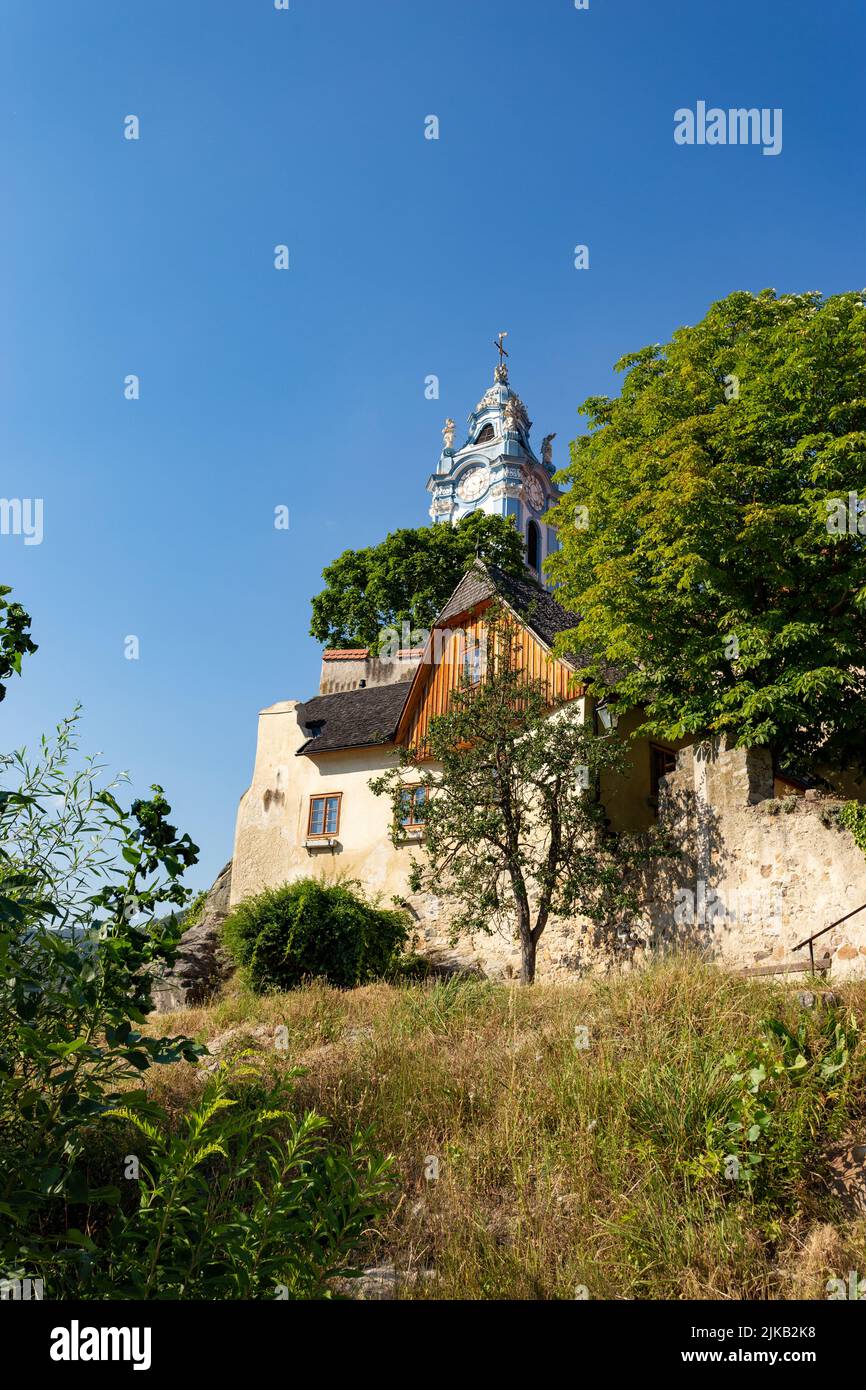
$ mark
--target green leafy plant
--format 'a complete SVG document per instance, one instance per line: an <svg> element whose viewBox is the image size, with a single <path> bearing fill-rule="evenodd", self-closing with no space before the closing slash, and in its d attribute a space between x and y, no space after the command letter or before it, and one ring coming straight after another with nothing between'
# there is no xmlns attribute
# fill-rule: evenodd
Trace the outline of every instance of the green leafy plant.
<svg viewBox="0 0 866 1390"><path fill-rule="evenodd" d="M183 914L183 926L185 932L200 922L203 917L208 897L208 890L200 890L195 896Z"/></svg>
<svg viewBox="0 0 866 1390"><path fill-rule="evenodd" d="M764 1021L766 1037L750 1042L742 1051L724 1058L731 1072L727 1106L708 1124L706 1150L690 1165L694 1175L734 1178L764 1196L783 1197L794 1174L801 1172L804 1157L824 1127L829 1113L845 1101L850 1075L850 1065L859 1041L859 1029L853 1014L842 1018L833 1009L814 1037L805 1018L794 1032L777 1018Z"/></svg>
<svg viewBox="0 0 866 1390"><path fill-rule="evenodd" d="M8 603L7 596L11 591L9 586L0 585L0 702L5 698L6 690L5 682L11 674L21 675L22 657L36 652L38 648L30 636L30 617L19 603Z"/></svg>
<svg viewBox="0 0 866 1390"><path fill-rule="evenodd" d="M161 903L181 905L187 897L179 876L198 857L194 843L168 822L169 806L159 786L150 800L137 800L125 814L110 788L97 788L98 770L91 761L75 774L67 766L74 751L75 716L61 725L54 741L43 740L41 760L31 765L21 753L6 758L3 765L21 776L18 790L0 795L0 1260L7 1270L21 1261L69 1257L81 1238L69 1211L118 1199L115 1188L90 1188L86 1157L93 1120L121 1104L134 1105L141 1097L129 1093L130 1084L152 1064L196 1059L204 1050L187 1038L150 1036L141 1027L151 1010L151 971L173 961L182 928L173 914L157 923L155 913Z"/></svg>
<svg viewBox="0 0 866 1390"><path fill-rule="evenodd" d="M41 1278L50 1297L313 1297L327 1294L334 1273L347 1273L348 1254L382 1207L389 1167L357 1132L342 1148L324 1138L325 1120L312 1112L297 1121L288 1107L287 1078L268 1091L257 1077L232 1097L222 1068L179 1126L145 1091L140 1077L154 1065L197 1061L206 1049L184 1036L160 1036L147 1030L154 974L172 965L184 927L182 874L197 861L197 847L169 821L170 807L159 785L125 812L117 798L120 777L108 783L95 759L77 760L77 709L31 759L23 750L0 757L3 777L14 786L0 793L0 1277ZM18 671L29 644L27 615L6 605L0 592L0 676ZM128 1183L122 1147L135 1130L144 1142L137 1183ZM372 963L383 946L371 941L365 959Z"/></svg>
<svg viewBox="0 0 866 1390"><path fill-rule="evenodd" d="M848 802L841 809L839 813L839 823L849 830L861 851L866 856L866 805L858 802Z"/></svg>
<svg viewBox="0 0 866 1390"><path fill-rule="evenodd" d="M117 1299L190 1299L313 1298L331 1296L333 1279L359 1273L351 1257L370 1226L382 1216L393 1187L391 1161L372 1152L367 1135L357 1131L346 1146L333 1145L326 1137L328 1121L311 1110L298 1119L289 1111L289 1078L264 1088L256 1070L241 1060L240 1067L221 1066L176 1130L160 1111L154 1116L121 1107L112 1112L112 1120L134 1126L144 1141L138 1180L139 1199L132 1214L116 1213L103 1256L93 1247L93 1262L80 1286L83 1296Z"/></svg>
<svg viewBox="0 0 866 1390"><path fill-rule="evenodd" d="M390 974L410 933L404 912L379 908L367 902L354 882L330 884L310 877L254 895L237 906L224 923L223 938L229 951L243 968L252 987L258 991L295 988L308 978L321 978L336 986L348 988Z"/></svg>

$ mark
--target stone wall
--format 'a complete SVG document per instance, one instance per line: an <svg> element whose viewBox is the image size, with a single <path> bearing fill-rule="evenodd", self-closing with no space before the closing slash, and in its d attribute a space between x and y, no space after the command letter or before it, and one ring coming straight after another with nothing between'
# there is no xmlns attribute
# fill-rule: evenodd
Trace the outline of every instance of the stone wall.
<svg viewBox="0 0 866 1390"><path fill-rule="evenodd" d="M731 965L743 967L808 959L808 950L794 953L794 945L866 902L866 860L848 831L837 824L843 800L811 792L778 800L774 798L772 764L766 750L730 749L704 744L680 751L676 771L666 777L659 817L685 849L684 858L658 873L647 909L658 940L691 939ZM815 942L815 955L830 954L834 978L866 974L866 910Z"/></svg>
<svg viewBox="0 0 866 1390"><path fill-rule="evenodd" d="M423 652L416 650L401 651L391 658L372 657L366 649L351 650L326 650L323 655L318 694L323 695L365 687L381 686L410 681L418 668Z"/></svg>
<svg viewBox="0 0 866 1390"><path fill-rule="evenodd" d="M663 780L658 822L679 848L679 855L657 860L633 884L642 906L638 915L597 925L586 921L551 920L539 944L537 966L539 979L634 967L662 951L690 946L734 969L807 961L810 953L792 949L803 939L866 902L866 860L848 831L837 824L841 800L811 794L774 800L772 764L766 751L699 746L680 750L676 770ZM481 970L497 979L519 976L520 960L517 943L508 932L450 945L446 910L442 901L431 897L413 902L421 948L443 962ZM866 910L815 942L815 958L830 954L833 980L866 975Z"/></svg>

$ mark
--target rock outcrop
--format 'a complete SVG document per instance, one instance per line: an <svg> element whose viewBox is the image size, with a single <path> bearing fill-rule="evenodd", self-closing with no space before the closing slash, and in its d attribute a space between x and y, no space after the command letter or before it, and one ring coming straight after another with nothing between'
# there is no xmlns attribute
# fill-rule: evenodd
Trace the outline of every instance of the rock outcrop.
<svg viewBox="0 0 866 1390"><path fill-rule="evenodd" d="M184 933L174 967L154 983L153 998L158 1012L168 1012L203 1003L227 979L233 968L221 947L221 928L229 910L232 864L230 860L220 873L209 891L197 921Z"/></svg>

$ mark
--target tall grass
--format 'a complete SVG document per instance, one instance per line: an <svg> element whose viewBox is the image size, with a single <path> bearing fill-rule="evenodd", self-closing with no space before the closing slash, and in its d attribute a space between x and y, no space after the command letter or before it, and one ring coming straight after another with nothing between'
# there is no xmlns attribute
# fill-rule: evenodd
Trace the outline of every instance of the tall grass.
<svg viewBox="0 0 866 1390"><path fill-rule="evenodd" d="M413 1298L599 1298L630 1299L823 1297L826 1278L855 1269L866 1275L866 1222L851 1219L828 1189L823 1154L830 1140L848 1134L865 1138L866 1076L862 1043L830 1093L782 1079L758 1180L733 1182L701 1165L712 1136L724 1125L738 1094L733 1058L765 1035L762 1022L776 1017L795 1030L804 1018L817 1055L826 1011L803 1011L796 996L803 985L741 980L685 958L619 978L523 988L474 980L336 991L314 984L296 992L257 998L238 989L207 1010L191 1010L163 1021L206 1042L228 1028L262 1033L268 1067L305 1066L293 1098L299 1112L315 1106L346 1140L359 1125L373 1130L379 1148L396 1156L401 1195L385 1224L369 1239L368 1260L436 1274L404 1284L402 1296ZM152 1078L164 1103L184 1110L197 1086L193 1068L181 1063ZM866 1023L866 985L845 986L842 1010ZM288 1031L288 1051L271 1051L268 1034L282 1025ZM425 1179L426 1158L438 1159L438 1180Z"/></svg>

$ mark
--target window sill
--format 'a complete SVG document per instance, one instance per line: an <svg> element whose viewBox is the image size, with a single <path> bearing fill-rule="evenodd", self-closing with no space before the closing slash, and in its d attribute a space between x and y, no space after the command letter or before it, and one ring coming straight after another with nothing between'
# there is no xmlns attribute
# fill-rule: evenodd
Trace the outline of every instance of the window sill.
<svg viewBox="0 0 866 1390"><path fill-rule="evenodd" d="M323 836L321 837L309 837L305 840L304 845L308 852L325 849L333 851L341 849L341 845L338 839L333 836Z"/></svg>

